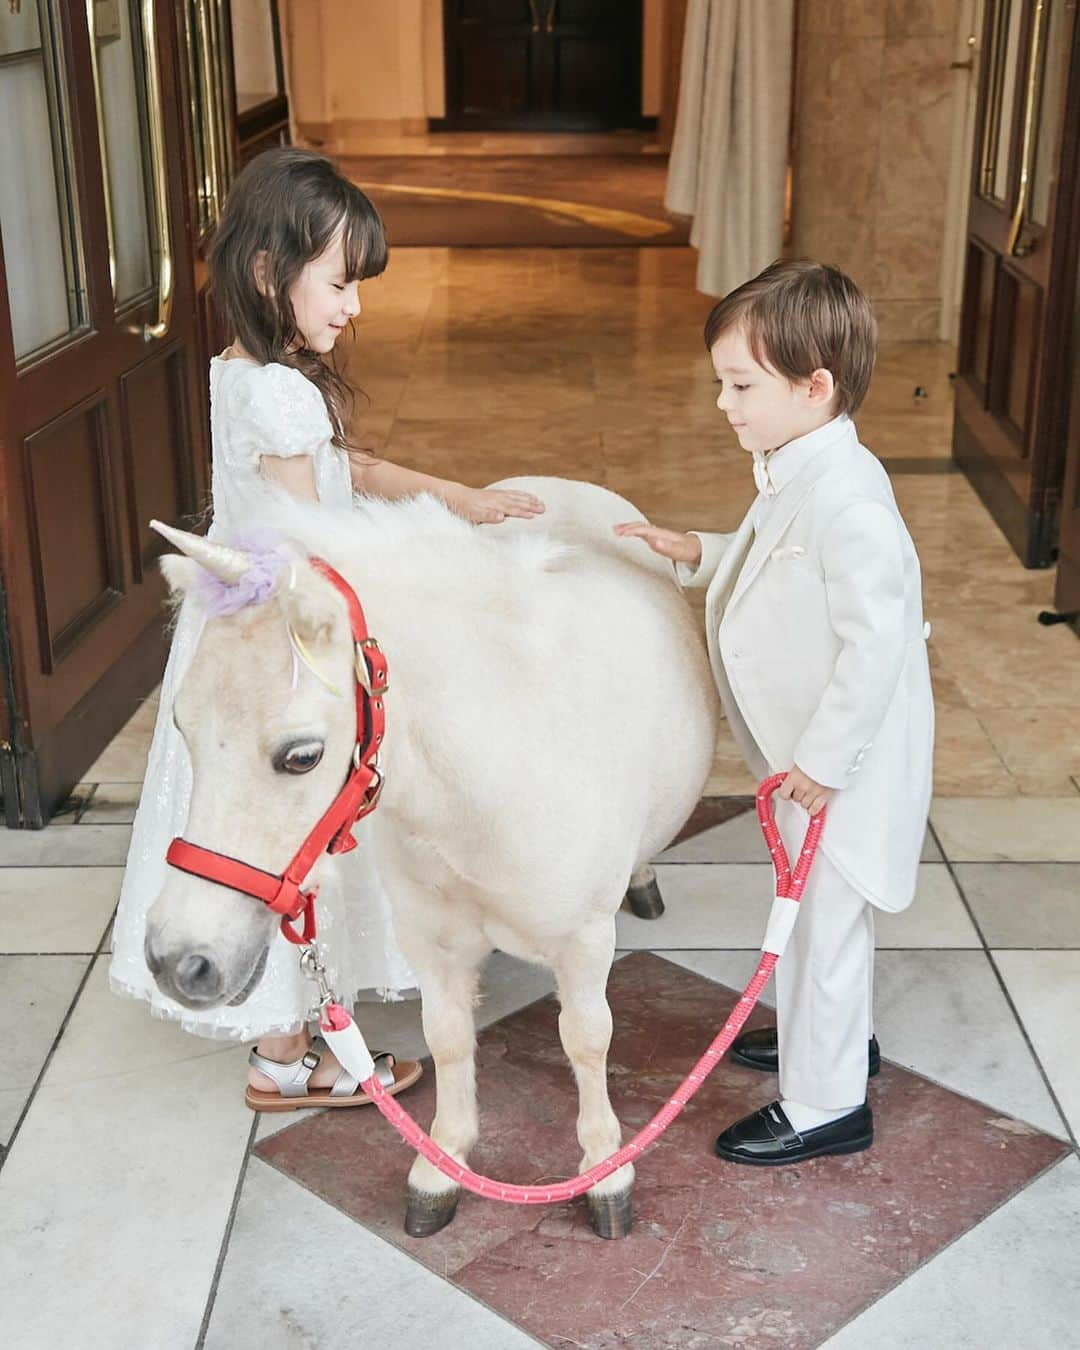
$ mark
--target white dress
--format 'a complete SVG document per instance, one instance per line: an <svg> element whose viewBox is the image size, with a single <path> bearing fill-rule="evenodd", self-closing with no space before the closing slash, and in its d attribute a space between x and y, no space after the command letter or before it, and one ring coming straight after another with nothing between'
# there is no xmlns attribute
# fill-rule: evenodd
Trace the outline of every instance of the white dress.
<svg viewBox="0 0 1080 1350"><path fill-rule="evenodd" d="M313 984L299 974L297 950L282 937L274 937L262 980L242 1005L191 1012L160 992L142 955L147 914L165 883L165 853L173 837L184 834L191 794L191 767L186 747L172 720L172 705L201 633L202 619L198 606L186 601L181 607L162 684L158 712L130 846L115 925L109 984L115 992L147 999L154 1015L178 1020L187 1031L208 1037L252 1041L263 1035L294 1032L313 1015L317 1001ZM210 366L213 520L210 538L256 526L270 491L259 470L260 456L312 455L319 501L348 509L353 499L347 460L332 444L332 430L321 393L313 383L292 367L215 357ZM326 878L318 895L319 943L335 992L350 1002L364 989L392 998L417 984L394 939L388 903L375 871L369 834L361 821L354 831L360 847L337 858L339 885Z"/></svg>

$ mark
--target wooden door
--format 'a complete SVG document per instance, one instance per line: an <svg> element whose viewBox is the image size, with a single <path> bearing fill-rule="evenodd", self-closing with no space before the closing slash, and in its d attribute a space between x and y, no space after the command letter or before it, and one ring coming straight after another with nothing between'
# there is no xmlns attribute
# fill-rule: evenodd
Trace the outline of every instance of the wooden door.
<svg viewBox="0 0 1080 1350"><path fill-rule="evenodd" d="M4 730L0 759L7 824L39 827L155 684L164 664L163 583L154 564L162 543L147 524L153 516L190 526L208 488L206 434L198 392L205 378L196 338L173 0L20 0L0 8L0 99L5 127L5 174L0 186L0 237L5 264L0 301L0 448L4 493L2 507Z"/></svg>
<svg viewBox="0 0 1080 1350"><path fill-rule="evenodd" d="M1069 138L1063 136L1067 75L1076 32L1075 0L988 0L985 13L972 191L969 210L953 448L955 456L1026 566L1047 566L1053 558L1064 461L1063 393L1068 375L1064 360L1076 260L1063 203L1070 202L1077 166L1065 156Z"/></svg>
<svg viewBox="0 0 1080 1350"><path fill-rule="evenodd" d="M1065 395L1061 401L1067 428L1064 484L1060 516L1059 556L1054 598L1058 612L1069 617L1080 635L1080 276L1079 272L1073 280L1070 334L1065 353L1066 363ZM1067 249L1075 259L1080 250L1080 28L1079 24L1074 36L1062 162L1073 164L1073 183L1067 209Z"/></svg>
<svg viewBox="0 0 1080 1350"><path fill-rule="evenodd" d="M592 130L640 126L642 14L641 0L444 0L444 27L446 62L446 126L451 129L552 130Z"/></svg>

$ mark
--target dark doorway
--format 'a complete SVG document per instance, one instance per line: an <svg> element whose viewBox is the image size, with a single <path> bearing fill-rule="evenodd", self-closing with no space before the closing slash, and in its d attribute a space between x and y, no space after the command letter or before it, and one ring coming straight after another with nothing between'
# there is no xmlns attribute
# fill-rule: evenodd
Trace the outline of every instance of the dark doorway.
<svg viewBox="0 0 1080 1350"><path fill-rule="evenodd" d="M440 127L449 130L583 131L641 127L642 0L444 0L444 26L447 114Z"/></svg>

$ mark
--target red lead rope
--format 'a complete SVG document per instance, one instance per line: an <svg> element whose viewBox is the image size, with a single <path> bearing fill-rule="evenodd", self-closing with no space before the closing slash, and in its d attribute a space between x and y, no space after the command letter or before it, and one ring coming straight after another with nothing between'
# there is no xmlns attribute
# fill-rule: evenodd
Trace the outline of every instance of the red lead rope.
<svg viewBox="0 0 1080 1350"><path fill-rule="evenodd" d="M346 602L354 647L356 698L356 739L352 770L333 802L307 836L282 874L273 874L227 855L175 838L166 853L167 862L178 869L258 898L282 916L281 933L296 945L310 943L316 935L314 903L318 891L301 889L306 877L323 852L342 853L356 847L350 828L376 807L383 782L375 763L385 732L384 696L388 687L386 660L374 638L370 637L362 608L350 584L324 560L312 558L309 564L335 587ZM291 924L303 915L303 932L297 932Z"/></svg>
<svg viewBox="0 0 1080 1350"><path fill-rule="evenodd" d="M364 1090L405 1141L442 1172L465 1189L485 1197L518 1204L547 1204L567 1201L589 1190L624 1165L635 1161L676 1119L716 1067L749 1017L779 958L775 952L764 951L757 968L720 1032L669 1100L634 1138L607 1159L568 1181L549 1186L525 1186L505 1183L477 1174L450 1156L412 1119L395 1098L389 1096L374 1073L362 1082ZM781 774L766 779L757 790L757 812L773 862L778 900L799 902L817 849L824 823L824 810L812 818L796 865L792 870L772 813L771 798L786 776ZM340 1004L329 1004L321 1026L341 1062L346 1063L352 1017ZM343 1034L340 1043L334 1037Z"/></svg>

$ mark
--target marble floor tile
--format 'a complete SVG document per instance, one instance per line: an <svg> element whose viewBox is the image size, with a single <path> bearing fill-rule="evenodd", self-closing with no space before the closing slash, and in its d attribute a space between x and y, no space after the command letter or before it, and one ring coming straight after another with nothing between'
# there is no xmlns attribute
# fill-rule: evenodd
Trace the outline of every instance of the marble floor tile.
<svg viewBox="0 0 1080 1350"><path fill-rule="evenodd" d="M90 963L91 956L25 955L0 955L0 1060L0 1157L6 1147L40 1073L82 978Z"/></svg>
<svg viewBox="0 0 1080 1350"><path fill-rule="evenodd" d="M658 920L643 920L624 910L617 915L617 944L620 949L664 951L687 948L760 948L773 894L773 872L770 864L733 864L661 863L655 869L667 910ZM900 914L875 913L876 942L879 948L975 948L981 945L945 865L928 863L920 865L916 897L909 909Z"/></svg>
<svg viewBox="0 0 1080 1350"><path fill-rule="evenodd" d="M958 707L945 705L937 708L934 755L934 792L941 796L1015 797L1019 790L1017 783L1008 770L976 713L966 706Z"/></svg>
<svg viewBox="0 0 1080 1350"><path fill-rule="evenodd" d="M954 1090L1062 1138L1063 1123L985 953L970 951L879 951L875 963L875 1027L884 1056Z"/></svg>
<svg viewBox="0 0 1080 1350"><path fill-rule="evenodd" d="M325 1347L383 1343L408 1350L469 1346L471 1350L526 1350L541 1343L387 1243L256 1157L249 1163L204 1344L206 1350L230 1350L258 1346L263 1350L296 1350L300 1347Z"/></svg>
<svg viewBox="0 0 1080 1350"><path fill-rule="evenodd" d="M1071 1156L1052 1168L824 1343L828 1350L988 1350L1056 1350L1075 1341L1080 1295L1080 1272L1076 1260L1076 1216L1080 1209L1080 1161Z"/></svg>
<svg viewBox="0 0 1080 1350"><path fill-rule="evenodd" d="M131 832L130 826L117 824L80 825L73 830L50 826L42 830L0 830L0 882L3 878L3 869L13 867L60 867L123 866L126 861Z"/></svg>
<svg viewBox="0 0 1080 1350"><path fill-rule="evenodd" d="M935 798L929 816L947 858L954 863L1080 863L1080 796L1056 798L1013 798L1010 802L961 797L957 798Z"/></svg>
<svg viewBox="0 0 1080 1350"><path fill-rule="evenodd" d="M144 1006L109 993L103 960L98 960L0 1175L0 1284L4 1289L4 1332L18 1350L50 1350L59 1345L109 1346L109 1350L190 1350L196 1341L253 1119L242 1099L243 1049L187 1036L175 1025L148 1017Z"/></svg>
<svg viewBox="0 0 1080 1350"><path fill-rule="evenodd" d="M1052 1088L1075 1136L1080 1134L1080 951L1033 952L1012 950L994 952L995 961Z"/></svg>
<svg viewBox="0 0 1080 1350"><path fill-rule="evenodd" d="M1017 720L1034 709L1077 708L1080 691L1080 663L1076 659L1076 636L1067 626L1041 627L1030 613L1018 613L1013 606L953 602L932 607L933 637L973 709L1010 709Z"/></svg>
<svg viewBox="0 0 1080 1350"><path fill-rule="evenodd" d="M123 782L119 783L97 783L92 799L80 817L80 824L131 824L141 795L141 784Z"/></svg>
<svg viewBox="0 0 1080 1350"><path fill-rule="evenodd" d="M956 876L989 948L1080 948L1080 863L1012 863L1000 864L967 863L955 865Z"/></svg>
<svg viewBox="0 0 1080 1350"><path fill-rule="evenodd" d="M970 951L903 951L878 949L875 964L875 1028L884 1057L968 1097L972 1097L1058 1137L1065 1137L1064 1124L985 953ZM756 969L757 955L753 952L665 951L663 957L730 988L743 989ZM769 981L760 1005L775 1008L774 982ZM701 1049L707 1045L712 1033L702 1028Z"/></svg>
<svg viewBox="0 0 1080 1350"><path fill-rule="evenodd" d="M90 866L82 867L0 867L0 953L94 953L118 900L123 872L123 868ZM73 838L78 831L57 831Z"/></svg>
<svg viewBox="0 0 1080 1350"><path fill-rule="evenodd" d="M931 820L946 857L952 862L1080 862L1080 797L1046 799L1016 798L1006 801L981 799L936 797L931 808Z"/></svg>
<svg viewBox="0 0 1080 1350"><path fill-rule="evenodd" d="M86 778L90 781L130 782L139 783L143 780L152 733L151 728L123 729L113 740L86 772Z"/></svg>
<svg viewBox="0 0 1080 1350"><path fill-rule="evenodd" d="M768 1100L774 1086L767 1077L727 1063L712 1075L670 1130L637 1164L634 1231L622 1242L601 1243L587 1230L581 1203L522 1209L463 1195L454 1224L428 1240L407 1239L401 1231L401 1192L408 1156L371 1114L328 1112L259 1146L258 1155L549 1345L587 1350L684 1350L693 1345L790 1346L808 1349L1015 1193L1066 1152L1060 1142L889 1064L869 1089L879 1123L873 1149L853 1157L822 1159L796 1169L732 1169L709 1160L717 1124ZM546 999L495 1025L480 1038L479 1073L483 1127L472 1161L488 1175L522 1178L563 1175L577 1156L572 1136L577 1104L556 1035L557 1005ZM682 1077L681 1055L732 1006L734 995L667 962L640 953L617 964L610 987L616 1029L610 1059L613 1104L627 1133L642 1126ZM433 1109L432 1083L424 1082L411 1098L413 1112L425 1122Z"/></svg>
<svg viewBox="0 0 1080 1350"><path fill-rule="evenodd" d="M1073 789L1073 776L1080 772L1080 703L1067 701L1080 698L1080 682L1074 681L1071 688L1062 689L1058 700L1049 706L1031 707L983 707L978 710L979 719L1004 764L1017 783L1021 792L1043 797L1067 794ZM1039 683L1045 678L1040 671Z"/></svg>

